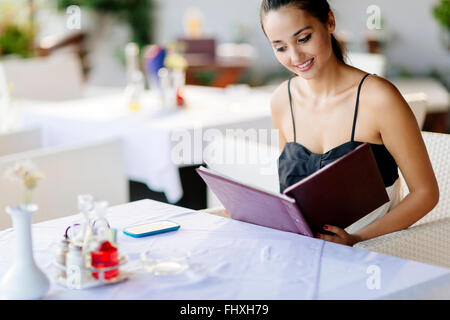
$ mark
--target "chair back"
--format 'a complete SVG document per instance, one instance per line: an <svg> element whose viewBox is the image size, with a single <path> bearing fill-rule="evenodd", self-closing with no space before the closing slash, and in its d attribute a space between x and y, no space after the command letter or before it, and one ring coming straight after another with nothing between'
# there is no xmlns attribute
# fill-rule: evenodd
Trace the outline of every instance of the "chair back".
<svg viewBox="0 0 450 320"><path fill-rule="evenodd" d="M427 98L425 94L423 93L413 93L409 94L405 94L404 97L411 109L418 123L420 129L422 129L425 121L427 110Z"/></svg>
<svg viewBox="0 0 450 320"><path fill-rule="evenodd" d="M0 212L0 230L10 227L11 223L10 217L4 212L5 206L19 204L23 202L23 188L20 182L8 180L3 173L11 166L20 161L31 160L45 176L39 183L33 193L32 201L40 207L33 219L33 223L75 214L78 212L77 205L77 195L82 194L90 194L97 200L106 200L111 206L128 202L128 183L126 175L121 140L116 139L69 147L58 147L46 148L0 157Z"/></svg>
<svg viewBox="0 0 450 320"><path fill-rule="evenodd" d="M386 66L387 64L385 55L380 54L370 53L348 52L346 59L346 63L352 66L367 72L373 74L383 77L386 75Z"/></svg>
<svg viewBox="0 0 450 320"><path fill-rule="evenodd" d="M221 139L217 139L208 146L211 153L205 155L205 161L208 167L236 180L251 185L273 192L279 192L279 182L276 161L279 154L278 147L241 138L233 137L226 137ZM220 202L208 188L207 193L207 208L221 206Z"/></svg>
<svg viewBox="0 0 450 320"><path fill-rule="evenodd" d="M16 98L38 100L62 100L78 98L82 96L83 76L81 63L79 58L75 53L69 52L56 53L47 57L39 57L23 59L7 59L2 61L0 71L3 71L7 83L10 88L10 93L11 97Z"/></svg>
<svg viewBox="0 0 450 320"><path fill-rule="evenodd" d="M0 134L0 156L4 156L6 155L28 151L34 149L42 148L41 129L39 128L26 128L12 131Z"/></svg>

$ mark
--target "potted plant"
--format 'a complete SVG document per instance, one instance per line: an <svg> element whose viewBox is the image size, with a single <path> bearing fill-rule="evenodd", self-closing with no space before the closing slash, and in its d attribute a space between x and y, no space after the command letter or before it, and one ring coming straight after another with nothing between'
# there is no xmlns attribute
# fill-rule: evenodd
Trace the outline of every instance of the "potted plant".
<svg viewBox="0 0 450 320"><path fill-rule="evenodd" d="M131 29L132 33L132 37L131 41L136 43L141 47L152 42L152 37L153 19L151 12L154 6L153 0L132 0L128 1L118 0L58 0L58 7L60 10L64 10L71 5L75 5L96 11L102 13L113 15L127 22Z"/></svg>
<svg viewBox="0 0 450 320"><path fill-rule="evenodd" d="M37 26L33 19L33 7L30 3L26 5L17 3L11 0L12 1L0 1L0 56L13 55L25 58L32 56L34 53L35 45L34 47L35 36L37 32Z"/></svg>
<svg viewBox="0 0 450 320"><path fill-rule="evenodd" d="M433 14L436 19L439 23L441 27L441 39L444 44L449 51L450 49L450 0L441 0L438 4L433 7Z"/></svg>

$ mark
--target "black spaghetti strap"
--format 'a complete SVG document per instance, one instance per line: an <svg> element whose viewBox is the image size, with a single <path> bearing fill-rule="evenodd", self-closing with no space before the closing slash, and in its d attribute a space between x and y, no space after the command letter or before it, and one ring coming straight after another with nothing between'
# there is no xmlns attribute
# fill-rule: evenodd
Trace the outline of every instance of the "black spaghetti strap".
<svg viewBox="0 0 450 320"><path fill-rule="evenodd" d="M351 139L352 143L354 141L355 129L357 116L358 110L359 101L360 91L363 82L366 78L366 77L370 75L370 73L367 73L362 79L358 87L356 103L355 108L353 124L352 129Z"/></svg>
<svg viewBox="0 0 450 320"><path fill-rule="evenodd" d="M290 89L290 83L292 78L291 77L288 81L288 89L289 99L291 114L293 126L294 140L295 143L296 141L296 133L294 117L292 105L292 99Z"/></svg>

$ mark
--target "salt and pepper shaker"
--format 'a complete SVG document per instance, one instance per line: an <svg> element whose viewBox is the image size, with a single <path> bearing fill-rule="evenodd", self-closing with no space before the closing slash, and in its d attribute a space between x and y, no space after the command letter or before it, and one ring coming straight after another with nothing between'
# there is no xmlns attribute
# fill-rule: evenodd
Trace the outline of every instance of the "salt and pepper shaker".
<svg viewBox="0 0 450 320"><path fill-rule="evenodd" d="M82 232L73 232L74 238L69 236L68 230L79 224L72 225L67 229L63 239L59 242L56 252L55 262L61 267L57 275L58 279L65 279L67 287L73 289L79 289L89 282L99 280L109 280L118 276L119 272L119 268L113 269L100 274L89 270L91 266L98 268L104 268L119 265L119 257L117 247L115 243L115 229L111 229L108 220L105 218L109 202L103 201L94 202L93 196L86 194L78 195L78 207L85 221L82 225Z"/></svg>
<svg viewBox="0 0 450 320"><path fill-rule="evenodd" d="M57 263L65 268L66 266L66 256L69 250L69 239L65 236L60 242L58 245L56 252L56 259L55 259ZM60 269L57 275L58 278L66 278L66 270L64 269Z"/></svg>
<svg viewBox="0 0 450 320"><path fill-rule="evenodd" d="M93 208L93 199L92 195L86 194L78 195L77 202L78 200L78 207L84 218L83 231L77 234L76 238L69 240L67 236L62 242L57 252L57 257L56 259L59 264L65 266L65 269L59 275L65 276L67 287L79 289L84 283L89 280L89 275L86 271L87 264L86 262L84 249L89 242L92 235L92 230L90 218L90 212Z"/></svg>
<svg viewBox="0 0 450 320"><path fill-rule="evenodd" d="M66 255L66 283L67 287L72 288L79 289L88 279L88 274L85 270L85 260L82 251L82 247L76 244L73 243L69 244L69 249Z"/></svg>
<svg viewBox="0 0 450 320"><path fill-rule="evenodd" d="M63 267L58 273L58 278L66 279L66 285L70 288L80 289L85 284L95 279L108 280L117 277L119 272L118 268L106 272L100 276L98 272L92 272L88 270L91 265L98 268L103 268L113 266L119 264L119 258L113 230L111 229L108 220L105 218L109 202L103 201L94 202L93 196L86 194L78 195L78 207L84 218L83 229L75 239L69 237L66 229L66 234L59 244L55 259L58 264Z"/></svg>

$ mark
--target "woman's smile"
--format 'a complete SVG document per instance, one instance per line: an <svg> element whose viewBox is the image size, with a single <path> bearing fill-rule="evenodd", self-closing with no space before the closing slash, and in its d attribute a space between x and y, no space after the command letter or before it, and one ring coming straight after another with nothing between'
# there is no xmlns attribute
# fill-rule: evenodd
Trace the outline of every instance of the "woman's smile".
<svg viewBox="0 0 450 320"><path fill-rule="evenodd" d="M320 73L322 75L328 64L333 63L333 49L331 43L331 35L334 30L329 24L324 24L319 20L310 15L305 10L300 10L293 6L286 6L269 12L263 16L263 22L265 33L273 48L276 57L280 64L292 72L308 80L316 78Z"/></svg>
<svg viewBox="0 0 450 320"><path fill-rule="evenodd" d="M301 72L305 72L312 68L312 67L314 63L314 57L299 65L294 66Z"/></svg>

